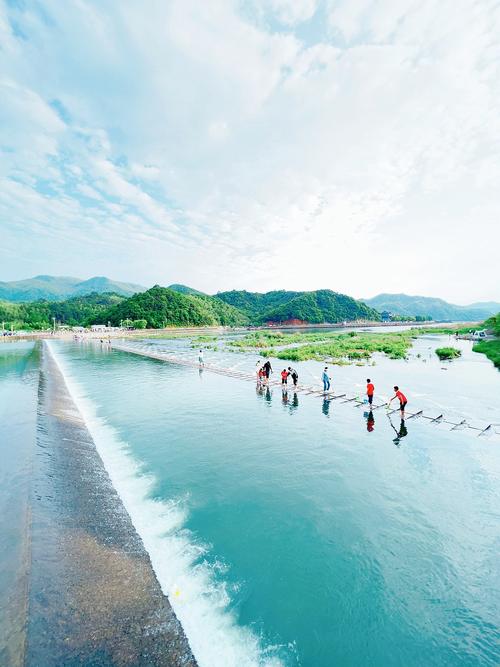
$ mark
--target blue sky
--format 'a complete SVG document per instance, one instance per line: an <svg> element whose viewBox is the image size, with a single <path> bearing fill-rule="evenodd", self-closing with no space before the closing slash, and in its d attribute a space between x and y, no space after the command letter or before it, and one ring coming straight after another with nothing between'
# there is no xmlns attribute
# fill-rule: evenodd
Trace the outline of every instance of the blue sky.
<svg viewBox="0 0 500 667"><path fill-rule="evenodd" d="M387 291L441 296L457 303L500 298L498 255L500 240L500 9L498 1L448 0L148 0L0 1L0 280L18 279L41 273L87 277L98 274L146 285L182 282L210 292L231 288L260 290L329 288L361 297Z"/></svg>

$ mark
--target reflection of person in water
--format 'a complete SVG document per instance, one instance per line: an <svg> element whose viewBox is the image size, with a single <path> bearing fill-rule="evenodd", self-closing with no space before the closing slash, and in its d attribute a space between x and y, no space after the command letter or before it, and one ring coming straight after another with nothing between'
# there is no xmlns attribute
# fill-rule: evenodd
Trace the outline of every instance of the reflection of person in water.
<svg viewBox="0 0 500 667"><path fill-rule="evenodd" d="M327 417L329 417L329 411L330 407L331 399L324 398L323 400L322 409L322 413Z"/></svg>
<svg viewBox="0 0 500 667"><path fill-rule="evenodd" d="M391 426L396 434L396 436L393 440L394 444L397 446L401 445L400 444L400 440L405 437L407 436L408 432L405 424L405 420L401 418L399 431L395 428L391 419L389 417L389 419Z"/></svg>
<svg viewBox="0 0 500 667"><path fill-rule="evenodd" d="M290 405L290 410L294 410L298 408L299 404L298 396L297 392L294 392L291 407Z"/></svg>
<svg viewBox="0 0 500 667"><path fill-rule="evenodd" d="M265 397L266 401L271 402L272 396L271 390L269 386L266 386L266 388Z"/></svg>
<svg viewBox="0 0 500 667"><path fill-rule="evenodd" d="M288 392L286 388L284 387L283 386L282 395L282 402L285 407L288 405Z"/></svg>
<svg viewBox="0 0 500 667"><path fill-rule="evenodd" d="M367 414L365 411L364 416L366 417L367 429L368 432L372 432L374 431L375 421L374 416L372 411L370 410Z"/></svg>

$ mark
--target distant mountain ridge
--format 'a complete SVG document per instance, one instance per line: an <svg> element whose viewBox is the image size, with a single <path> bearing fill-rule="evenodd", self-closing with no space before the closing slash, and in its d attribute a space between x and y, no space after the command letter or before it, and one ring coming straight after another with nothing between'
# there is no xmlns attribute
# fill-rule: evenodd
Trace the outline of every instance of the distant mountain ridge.
<svg viewBox="0 0 500 667"><path fill-rule="evenodd" d="M400 294L390 294L384 293L369 299L363 299L364 303L380 311L388 311L396 315L407 316L431 316L434 321L481 321L500 311L500 303L490 302L480 302L465 306L451 304L442 299L429 297Z"/></svg>
<svg viewBox="0 0 500 667"><path fill-rule="evenodd" d="M0 282L0 299L17 303L36 301L40 299L54 301L58 301L77 296L82 296L94 293L114 293L129 296L138 292L145 291L145 287L131 283L115 281L103 276L96 276L86 280L68 276L59 276L39 275L32 278L16 281Z"/></svg>
<svg viewBox="0 0 500 667"><path fill-rule="evenodd" d="M428 316L437 321L482 321L500 312L500 302L479 302L465 306L450 304L442 299L402 294L381 294L370 299L356 300L349 296L326 289L311 291L298 291L276 290L264 293L239 290L220 292L212 296L183 284L172 284L167 288L160 288L168 292L154 292L145 300L133 300L130 305L136 319L145 319L156 322L167 321L174 324L178 321L205 324L226 324L231 325L275 323L284 322L333 323L358 320L380 320L380 312L385 310L403 317ZM29 279L0 283L0 300L16 304L26 304L40 301L61 302L90 295L103 295L111 293L126 299L149 290L140 285L115 281L103 276L97 276L84 280L70 276L39 275ZM129 318L133 313L125 314L128 304L114 303L112 313ZM69 303L68 312L76 313L76 305ZM104 304L91 302L92 308L103 308ZM173 308L173 316L169 316L169 308ZM143 314L151 309L149 318ZM174 299L176 294L186 299ZM186 314L181 312L185 306ZM144 313L139 317L139 310Z"/></svg>

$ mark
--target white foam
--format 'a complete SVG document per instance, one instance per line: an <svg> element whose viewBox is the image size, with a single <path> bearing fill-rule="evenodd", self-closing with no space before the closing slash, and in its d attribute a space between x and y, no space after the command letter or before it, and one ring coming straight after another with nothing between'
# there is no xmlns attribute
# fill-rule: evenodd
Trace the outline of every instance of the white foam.
<svg viewBox="0 0 500 667"><path fill-rule="evenodd" d="M221 569L221 563L211 566L199 558L206 550L185 527L188 511L188 498L171 501L153 500L150 495L155 480L143 474L140 464L133 457L126 443L121 440L115 429L98 416L94 405L51 344L47 341L47 346L64 378L69 392L84 419L109 476L149 554L153 568L163 591L167 596L183 628L199 667L281 667L283 663L275 654L275 647L266 647L257 635L248 628L239 625L235 616L228 608L230 597L226 583L216 576Z"/></svg>

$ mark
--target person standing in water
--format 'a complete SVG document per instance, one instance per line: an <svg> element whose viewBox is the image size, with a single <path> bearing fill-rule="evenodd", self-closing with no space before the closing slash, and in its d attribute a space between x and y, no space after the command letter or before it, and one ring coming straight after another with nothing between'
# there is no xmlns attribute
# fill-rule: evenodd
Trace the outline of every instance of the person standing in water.
<svg viewBox="0 0 500 667"><path fill-rule="evenodd" d="M372 406L374 393L374 385L371 381L371 379L367 379L367 385L366 392L368 400L369 405Z"/></svg>
<svg viewBox="0 0 500 667"><path fill-rule="evenodd" d="M204 366L204 360L203 351L204 350L200 349L198 358L199 364L200 366Z"/></svg>
<svg viewBox="0 0 500 667"><path fill-rule="evenodd" d="M296 370L290 367L288 367L289 374L291 375L293 382L294 387L296 387L298 383L298 374Z"/></svg>
<svg viewBox="0 0 500 667"><path fill-rule="evenodd" d="M326 392L330 390L330 378L328 374L328 367L325 367L322 375L323 387L324 392Z"/></svg>
<svg viewBox="0 0 500 667"><path fill-rule="evenodd" d="M387 405L390 406L390 405L395 398L399 399L400 405L401 419L404 420L404 411L407 404L407 398L399 388L398 386L394 386L395 395L391 398Z"/></svg>
<svg viewBox="0 0 500 667"><path fill-rule="evenodd" d="M273 373L271 364L269 360L268 360L264 363L263 368L267 384L269 381L270 375Z"/></svg>
<svg viewBox="0 0 500 667"><path fill-rule="evenodd" d="M284 387L285 385L286 387L289 374L289 373L286 369L283 369L282 373L281 371L281 382Z"/></svg>

